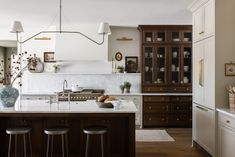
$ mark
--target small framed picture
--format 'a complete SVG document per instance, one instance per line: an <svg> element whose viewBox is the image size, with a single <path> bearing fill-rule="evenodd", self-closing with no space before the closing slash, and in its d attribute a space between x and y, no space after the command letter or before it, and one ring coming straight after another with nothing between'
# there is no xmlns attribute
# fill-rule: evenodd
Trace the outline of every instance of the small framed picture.
<svg viewBox="0 0 235 157"><path fill-rule="evenodd" d="M44 62L55 62L54 57L54 52L44 52Z"/></svg>
<svg viewBox="0 0 235 157"><path fill-rule="evenodd" d="M125 59L125 66L127 73L136 73L138 69L138 57L136 56L126 56Z"/></svg>
<svg viewBox="0 0 235 157"><path fill-rule="evenodd" d="M121 61L122 59L122 53L121 52L117 52L115 55L115 59L118 61Z"/></svg>
<svg viewBox="0 0 235 157"><path fill-rule="evenodd" d="M225 66L225 76L235 76L235 63L226 63Z"/></svg>

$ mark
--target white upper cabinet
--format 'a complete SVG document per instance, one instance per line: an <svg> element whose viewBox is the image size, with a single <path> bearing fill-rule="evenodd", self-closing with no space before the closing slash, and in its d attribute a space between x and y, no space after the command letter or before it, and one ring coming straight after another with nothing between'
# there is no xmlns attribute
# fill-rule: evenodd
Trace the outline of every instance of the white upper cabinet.
<svg viewBox="0 0 235 157"><path fill-rule="evenodd" d="M56 34L55 49L55 60L71 61L76 60L103 60L107 61L108 59L108 36L105 36L105 40L103 44L102 45L98 45L93 42L89 40L85 37L79 34L75 33L70 33L68 34L65 33L61 34ZM99 28L99 24L85 24L87 25L82 24L84 25L62 27L62 30L69 31L75 31L80 32L84 34L92 39L96 40L97 42L101 42L103 37L102 36L97 34L98 28Z"/></svg>
<svg viewBox="0 0 235 157"><path fill-rule="evenodd" d="M208 0L210 1L202 0L204 1L199 4L204 6L200 7L201 8L191 8L191 9L193 12L193 25L194 27L193 32L194 38L194 42L198 41L213 35L215 30L215 5L214 0Z"/></svg>

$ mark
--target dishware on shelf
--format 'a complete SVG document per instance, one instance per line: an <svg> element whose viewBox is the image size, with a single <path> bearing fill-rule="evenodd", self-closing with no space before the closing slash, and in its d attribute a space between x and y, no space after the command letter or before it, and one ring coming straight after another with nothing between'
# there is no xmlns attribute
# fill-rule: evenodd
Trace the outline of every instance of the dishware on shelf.
<svg viewBox="0 0 235 157"><path fill-rule="evenodd" d="M185 83L189 83L189 81L188 77L184 77L183 82Z"/></svg>
<svg viewBox="0 0 235 157"><path fill-rule="evenodd" d="M179 72L179 67L176 67L176 71Z"/></svg>
<svg viewBox="0 0 235 157"><path fill-rule="evenodd" d="M188 42L189 40L190 42L190 38L184 38L184 41Z"/></svg>
<svg viewBox="0 0 235 157"><path fill-rule="evenodd" d="M163 67L159 69L161 70L159 71L164 72L165 68Z"/></svg>
<svg viewBox="0 0 235 157"><path fill-rule="evenodd" d="M147 72L149 71L149 67L147 65L145 68L146 73Z"/></svg>
<svg viewBox="0 0 235 157"><path fill-rule="evenodd" d="M173 58L177 58L178 53L179 52L176 51L172 52Z"/></svg>
<svg viewBox="0 0 235 157"><path fill-rule="evenodd" d="M153 58L153 53L150 53L149 57L150 55L150 58Z"/></svg>
<svg viewBox="0 0 235 157"><path fill-rule="evenodd" d="M181 40L178 38L173 38L173 41L177 42Z"/></svg>
<svg viewBox="0 0 235 157"><path fill-rule="evenodd" d="M152 38L150 37L146 37L146 41L149 42L153 41L152 40Z"/></svg>
<svg viewBox="0 0 235 157"><path fill-rule="evenodd" d="M186 51L184 51L184 58L189 58L190 52Z"/></svg>
<svg viewBox="0 0 235 157"><path fill-rule="evenodd" d="M163 41L163 38L157 38L157 41Z"/></svg>
<svg viewBox="0 0 235 157"><path fill-rule="evenodd" d="M163 58L163 54L160 54L159 57L162 58Z"/></svg>
<svg viewBox="0 0 235 157"><path fill-rule="evenodd" d="M149 57L149 53L145 52L145 58L148 58Z"/></svg>
<svg viewBox="0 0 235 157"><path fill-rule="evenodd" d="M189 66L184 66L184 71L187 72L189 71Z"/></svg>
<svg viewBox="0 0 235 157"><path fill-rule="evenodd" d="M176 69L176 68L175 64L172 64L171 70L174 72Z"/></svg>

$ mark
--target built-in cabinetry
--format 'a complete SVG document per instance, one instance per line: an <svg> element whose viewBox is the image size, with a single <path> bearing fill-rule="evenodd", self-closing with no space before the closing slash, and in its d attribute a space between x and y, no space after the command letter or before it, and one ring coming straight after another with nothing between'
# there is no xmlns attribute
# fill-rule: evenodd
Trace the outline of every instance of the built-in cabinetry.
<svg viewBox="0 0 235 157"><path fill-rule="evenodd" d="M156 25L158 26L140 25L139 29L141 33L142 43L142 51L141 55L142 57L142 92L177 92L191 92L191 87L192 79L191 75L192 69L191 63L192 57L192 26L168 26Z"/></svg>
<svg viewBox="0 0 235 157"><path fill-rule="evenodd" d="M229 116L219 112L218 117L218 157L230 157L234 156L235 152L234 146L235 144L235 117L233 116Z"/></svg>
<svg viewBox="0 0 235 157"><path fill-rule="evenodd" d="M194 104L193 111L193 140L206 150L213 156L217 155L215 151L216 149L215 145L216 141L215 110L217 107L226 106L228 105L228 100L227 91L224 90L225 86L234 82L234 79L224 76L224 64L233 61L234 53L231 51L235 49L235 35L231 32L235 32L235 20L231 15L235 14L234 5L235 7L235 1L231 0L226 1L222 0L196 0L188 7L193 15L193 100Z"/></svg>
<svg viewBox="0 0 235 157"><path fill-rule="evenodd" d="M141 128L142 126L142 95L132 95L126 94L128 95L120 94L111 94L111 96L113 96L117 98L117 99L129 101L133 101L136 106L137 110L138 110L135 115L136 116L135 120L137 126L138 124Z"/></svg>
<svg viewBox="0 0 235 157"><path fill-rule="evenodd" d="M143 126L146 127L191 127L192 123L192 97L190 96L143 96Z"/></svg>

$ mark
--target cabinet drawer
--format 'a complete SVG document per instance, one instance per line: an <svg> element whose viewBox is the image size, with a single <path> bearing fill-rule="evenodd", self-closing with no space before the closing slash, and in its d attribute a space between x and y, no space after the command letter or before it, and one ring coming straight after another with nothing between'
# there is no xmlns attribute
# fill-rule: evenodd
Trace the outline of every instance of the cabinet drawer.
<svg viewBox="0 0 235 157"><path fill-rule="evenodd" d="M172 102L192 102L192 96L172 96L171 99Z"/></svg>
<svg viewBox="0 0 235 157"><path fill-rule="evenodd" d="M164 92L168 92L168 87L143 87L143 92L148 92L146 93L151 92L160 92L160 93Z"/></svg>
<svg viewBox="0 0 235 157"><path fill-rule="evenodd" d="M144 118L144 125L147 126L164 126L168 125L169 121L169 117L166 115L155 115L147 114L149 115L145 115Z"/></svg>
<svg viewBox="0 0 235 157"><path fill-rule="evenodd" d="M159 103L145 103L144 106L144 112L149 113L168 113L170 110L170 106L169 104Z"/></svg>
<svg viewBox="0 0 235 157"><path fill-rule="evenodd" d="M192 112L192 104L182 103L174 103L176 104L172 104L172 110L177 113L186 113L191 114Z"/></svg>
<svg viewBox="0 0 235 157"><path fill-rule="evenodd" d="M219 116L219 122L225 125L235 129L235 119L220 113Z"/></svg>
<svg viewBox="0 0 235 157"><path fill-rule="evenodd" d="M144 102L169 102L170 101L170 97L166 96L144 96L143 99Z"/></svg>
<svg viewBox="0 0 235 157"><path fill-rule="evenodd" d="M192 117L189 115L174 115L173 117L172 115L171 121L174 126L192 126Z"/></svg>
<svg viewBox="0 0 235 157"><path fill-rule="evenodd" d="M167 91L174 93L179 92L183 92L186 93L184 92L188 93L192 92L192 88L190 87L169 87L169 90Z"/></svg>

